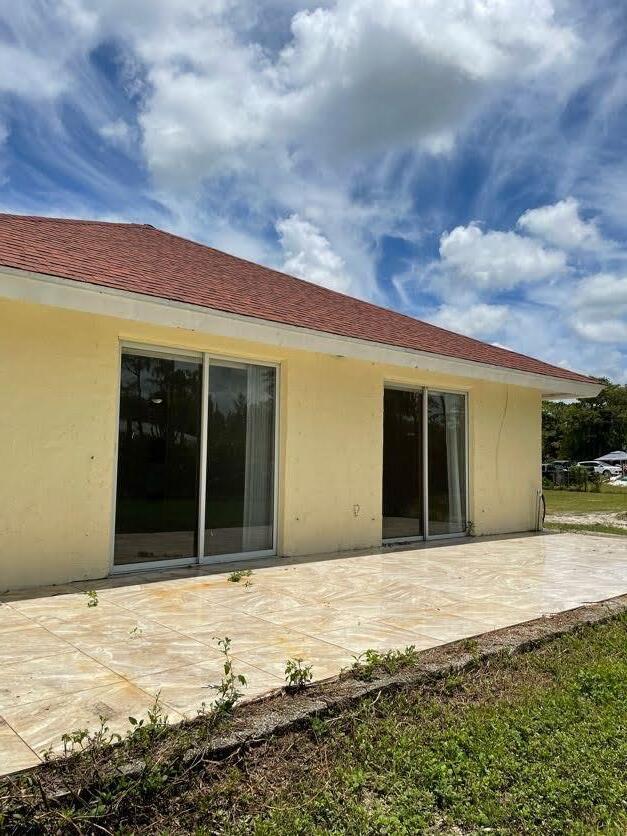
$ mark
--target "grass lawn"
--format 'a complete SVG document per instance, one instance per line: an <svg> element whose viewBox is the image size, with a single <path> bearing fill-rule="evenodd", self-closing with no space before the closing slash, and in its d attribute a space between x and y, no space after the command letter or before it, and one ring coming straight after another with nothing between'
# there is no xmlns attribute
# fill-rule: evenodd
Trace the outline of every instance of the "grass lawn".
<svg viewBox="0 0 627 836"><path fill-rule="evenodd" d="M520 655L495 659L427 687L369 698L342 713L312 722L305 728L265 742L231 757L227 763L202 762L193 769L180 758L160 761L159 781L152 773L133 791L125 778L104 788L101 798L79 792L63 800L67 832L232 834L282 834L286 836L336 834L494 833L499 834L625 834L627 824L627 618L582 630ZM33 787L33 797L39 808L25 811L26 820L39 834L53 818ZM100 826L92 830L82 812Z"/></svg>
<svg viewBox="0 0 627 836"><path fill-rule="evenodd" d="M545 489L544 493L547 514L607 513L627 512L627 488L614 488L603 486L600 493Z"/></svg>

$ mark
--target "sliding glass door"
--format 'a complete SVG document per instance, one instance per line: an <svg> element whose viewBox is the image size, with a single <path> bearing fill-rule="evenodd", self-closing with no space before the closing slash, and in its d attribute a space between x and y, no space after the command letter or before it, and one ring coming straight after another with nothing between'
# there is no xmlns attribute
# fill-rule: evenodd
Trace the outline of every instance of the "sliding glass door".
<svg viewBox="0 0 627 836"><path fill-rule="evenodd" d="M417 538L423 536L423 449L423 393L419 391L386 388L384 392L383 494L383 539Z"/></svg>
<svg viewBox="0 0 627 836"><path fill-rule="evenodd" d="M164 562L189 562L221 556L272 552L274 548L276 397L276 368L257 364L216 361L206 355L180 356L130 348L122 351L114 557L115 567Z"/></svg>
<svg viewBox="0 0 627 836"><path fill-rule="evenodd" d="M386 387L384 392L383 463L383 540L397 541L463 534L466 529L467 486L466 481L466 395L458 393Z"/></svg>
<svg viewBox="0 0 627 836"><path fill-rule="evenodd" d="M428 531L431 536L461 534L466 530L466 400L464 395L456 393L438 392L428 392L428 426L427 430L428 468Z"/></svg>
<svg viewBox="0 0 627 836"><path fill-rule="evenodd" d="M201 400L201 363L193 359L123 352L121 368L115 546L115 564L120 565L194 557L198 549L198 490Z"/></svg>
<svg viewBox="0 0 627 836"><path fill-rule="evenodd" d="M257 365L212 363L209 368L207 461L204 551L206 555L232 554L272 549L273 532L275 391L275 369Z"/></svg>

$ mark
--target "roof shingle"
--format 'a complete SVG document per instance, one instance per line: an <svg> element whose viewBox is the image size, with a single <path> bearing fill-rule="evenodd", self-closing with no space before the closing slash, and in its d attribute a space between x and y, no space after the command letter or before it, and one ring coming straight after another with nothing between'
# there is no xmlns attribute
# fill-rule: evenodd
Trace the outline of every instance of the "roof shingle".
<svg viewBox="0 0 627 836"><path fill-rule="evenodd" d="M368 341L574 381L596 383L593 378L449 331L382 307L347 296L146 225L0 214L0 265L201 306L221 311Z"/></svg>

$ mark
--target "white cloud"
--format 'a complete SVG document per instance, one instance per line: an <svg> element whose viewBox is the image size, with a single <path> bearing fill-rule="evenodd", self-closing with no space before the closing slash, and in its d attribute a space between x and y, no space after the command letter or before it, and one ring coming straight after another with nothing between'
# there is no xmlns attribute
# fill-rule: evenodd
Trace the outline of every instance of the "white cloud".
<svg viewBox="0 0 627 836"><path fill-rule="evenodd" d="M582 279L571 301L573 312L570 320L573 328L580 337L596 342L627 346L627 277L620 277L609 274L600 274Z"/></svg>
<svg viewBox="0 0 627 836"><path fill-rule="evenodd" d="M550 278L563 273L566 267L566 257L563 252L545 248L541 243L521 236L514 232L484 231L474 222L468 226L459 226L440 237L440 255L443 267L454 270L457 274L473 283L477 288L511 289L520 284Z"/></svg>
<svg viewBox="0 0 627 836"><path fill-rule="evenodd" d="M346 271L346 266L342 258L332 249L329 241L315 225L297 215L292 215L277 222L276 227L284 256L282 268L285 272L337 291L347 293L350 289L351 281Z"/></svg>
<svg viewBox="0 0 627 836"><path fill-rule="evenodd" d="M533 235L563 249L597 249L602 246L602 238L594 221L585 221L581 219L579 212L579 204L576 199L569 197L554 204L528 210L522 214L518 221L518 226Z"/></svg>
<svg viewBox="0 0 627 836"><path fill-rule="evenodd" d="M441 327L481 339L493 339L495 334L499 333L506 323L510 315L510 311L507 305L495 305L480 303L467 306L461 306L454 304L445 304L440 307L435 315L430 317L430 321Z"/></svg>
<svg viewBox="0 0 627 836"><path fill-rule="evenodd" d="M274 53L238 36L228 6L196 2L190 10L180 7L176 13L156 15L160 28L148 32L145 24L127 27L136 50L146 64L151 88L142 117L147 159L157 176L206 176L233 169L269 144L279 156L332 160L354 158L364 153L423 143L432 150L450 149L455 132L477 102L507 79L518 78L571 56L576 42L572 32L556 23L549 0L533 0L523 8L513 0L497 3L427 0L418 4L409 0L342 0L328 7L300 11L292 18L291 36L280 51Z"/></svg>
<svg viewBox="0 0 627 836"><path fill-rule="evenodd" d="M581 280L574 296L574 303L577 308L595 315L604 315L608 316L618 313L627 314L627 277L617 276L610 274L598 274ZM627 342L627 332L623 335Z"/></svg>
<svg viewBox="0 0 627 836"><path fill-rule="evenodd" d="M119 147L126 149L131 147L133 139L133 131L130 125L122 119L117 119L103 125L99 131L100 135L112 144Z"/></svg>
<svg viewBox="0 0 627 836"><path fill-rule="evenodd" d="M580 314L572 319L572 325L575 330L581 337L595 342L606 343L624 343L626 338L627 330L627 320L623 319L610 319L596 320L592 318L586 318L585 314Z"/></svg>

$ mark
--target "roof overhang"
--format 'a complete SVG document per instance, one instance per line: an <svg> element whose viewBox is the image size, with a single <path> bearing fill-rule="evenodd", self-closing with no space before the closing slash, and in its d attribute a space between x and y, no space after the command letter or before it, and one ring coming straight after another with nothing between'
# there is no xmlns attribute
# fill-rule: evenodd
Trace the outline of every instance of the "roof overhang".
<svg viewBox="0 0 627 836"><path fill-rule="evenodd" d="M115 289L69 279L0 266L0 297L82 312L241 339L265 344L424 370L449 375L510 384L540 390L545 399L592 397L598 394L603 385L538 374L428 352L424 352L230 313L153 296Z"/></svg>

